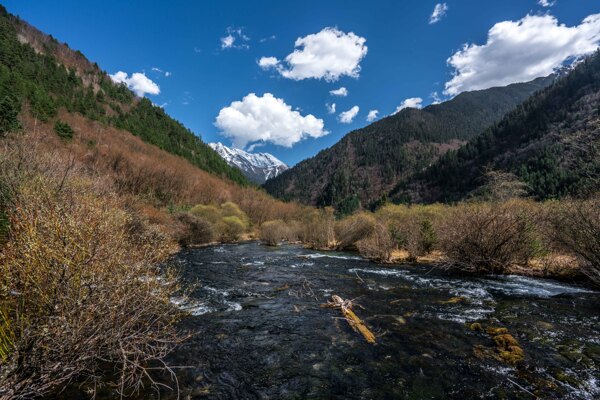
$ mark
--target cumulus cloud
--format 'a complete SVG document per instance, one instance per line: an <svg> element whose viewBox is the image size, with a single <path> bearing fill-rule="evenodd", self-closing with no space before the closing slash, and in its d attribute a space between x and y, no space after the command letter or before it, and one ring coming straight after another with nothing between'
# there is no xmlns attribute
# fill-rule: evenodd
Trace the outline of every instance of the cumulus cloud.
<svg viewBox="0 0 600 400"><path fill-rule="evenodd" d="M335 96L341 97L345 97L347 96L349 92L348 91L345 87L339 87L341 88L329 91L330 95Z"/></svg>
<svg viewBox="0 0 600 400"><path fill-rule="evenodd" d="M429 20L429 24L434 24L438 22L445 16L448 9L448 7L446 3L440 3L436 4L432 13L430 16Z"/></svg>
<svg viewBox="0 0 600 400"><path fill-rule="evenodd" d="M352 123L359 111L359 107L355 105L350 109L346 111L340 113L338 117L340 123L348 124Z"/></svg>
<svg viewBox="0 0 600 400"><path fill-rule="evenodd" d="M259 66L264 69L268 69L276 66L279 64L279 60L275 57L261 57L258 62Z"/></svg>
<svg viewBox="0 0 600 400"><path fill-rule="evenodd" d="M542 0L538 0L538 4L543 7L552 7L556 2L557 1Z"/></svg>
<svg viewBox="0 0 600 400"><path fill-rule="evenodd" d="M296 143L307 137L319 138L329 133L324 128L324 123L322 119L318 119L311 114L304 116L285 103L283 99L277 98L270 93L266 93L261 97L251 92L240 101L234 101L227 107L221 108L214 125L221 130L223 135L231 139L235 147L243 148L250 144L258 142L264 143L268 142L286 147L291 147Z"/></svg>
<svg viewBox="0 0 600 400"><path fill-rule="evenodd" d="M397 113L403 109L408 108L415 108L419 109L422 108L422 103L423 99L419 97L414 97L416 98L408 98L403 101L396 109L392 114L393 115L397 114Z"/></svg>
<svg viewBox="0 0 600 400"><path fill-rule="evenodd" d="M317 33L298 38L295 43L295 50L286 56L284 60L269 64L261 65L264 69L273 68L286 78L294 80L301 80L310 78L321 79L328 81L336 81L342 76L358 77L360 72L360 63L367 53L366 39L351 32L345 33L335 28L327 27ZM277 59L273 57L264 57L261 59Z"/></svg>
<svg viewBox="0 0 600 400"><path fill-rule="evenodd" d="M156 95L160 93L160 87L150 79L143 73L134 73L130 76L125 72L119 70L116 74L109 75L112 80L117 83L123 83L138 96L142 97L146 94Z"/></svg>
<svg viewBox="0 0 600 400"><path fill-rule="evenodd" d="M375 109L376 110L370 110L366 118L367 121L370 122L374 121L378 117L379 111Z"/></svg>
<svg viewBox="0 0 600 400"><path fill-rule="evenodd" d="M246 43L251 39L243 32L243 28L228 27L226 36L220 38L221 46L221 50L230 49L249 49L249 45Z"/></svg>
<svg viewBox="0 0 600 400"><path fill-rule="evenodd" d="M334 103L331 104L327 103L326 106L326 108L329 114L334 114L336 111L336 104Z"/></svg>
<svg viewBox="0 0 600 400"><path fill-rule="evenodd" d="M580 25L569 27L560 23L553 15L528 15L517 21L505 21L497 23L489 30L486 44L466 44L446 61L454 70L454 77L445 84L445 95L455 95L464 91L483 89L495 86L502 86L516 82L525 82L541 76L547 76L566 61L591 53L598 48L600 41L600 14L594 14L585 18Z"/></svg>

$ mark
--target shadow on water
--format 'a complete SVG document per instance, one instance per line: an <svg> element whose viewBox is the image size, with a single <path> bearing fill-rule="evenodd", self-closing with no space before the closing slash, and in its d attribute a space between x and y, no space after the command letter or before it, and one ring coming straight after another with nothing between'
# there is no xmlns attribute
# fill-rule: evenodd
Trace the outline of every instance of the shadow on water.
<svg viewBox="0 0 600 400"><path fill-rule="evenodd" d="M381 266L348 254L312 252L297 246L270 248L254 243L182 251L175 259L186 281L201 283L187 303L178 302L192 314L183 325L195 335L170 356L170 364L190 367L177 370L182 399L449 399L492 398L521 399L544 398L591 399L600 397L600 302L598 294L587 289L550 281L512 276L464 279L442 274L422 267ZM504 327L517 339L525 354L525 362L513 367L493 357L482 356L476 349L487 349L492 356L496 350L492 338L486 332L469 329L475 321L485 326ZM377 345L371 345L351 329L336 310L320 308L333 293L361 304L355 310L377 336ZM175 398L175 392L163 392L161 398ZM158 398L157 393L149 393L143 398Z"/></svg>

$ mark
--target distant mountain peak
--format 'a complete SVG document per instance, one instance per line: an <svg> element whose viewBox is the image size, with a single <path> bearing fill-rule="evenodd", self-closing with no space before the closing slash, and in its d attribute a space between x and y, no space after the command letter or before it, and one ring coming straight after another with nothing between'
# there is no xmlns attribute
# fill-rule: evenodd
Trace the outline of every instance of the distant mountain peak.
<svg viewBox="0 0 600 400"><path fill-rule="evenodd" d="M289 168L286 164L281 161L271 154L267 153L253 153L227 146L219 142L215 143L209 143L209 146L216 152L231 166L236 167L242 171L246 177L255 182L261 184L268 180L277 176L281 173Z"/></svg>

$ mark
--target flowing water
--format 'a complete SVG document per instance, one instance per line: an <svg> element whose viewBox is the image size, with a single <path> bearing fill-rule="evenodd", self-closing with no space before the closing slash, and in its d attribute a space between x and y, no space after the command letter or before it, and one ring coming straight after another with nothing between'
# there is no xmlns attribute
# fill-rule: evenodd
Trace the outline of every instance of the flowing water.
<svg viewBox="0 0 600 400"><path fill-rule="evenodd" d="M177 370L182 399L473 399L477 398L528 399L537 398L600 399L600 295L587 288L545 280L513 276L478 278L457 277L421 266L384 266L375 264L350 254L317 252L290 245L274 248L249 243L182 251L175 259L186 281L200 283L188 302L172 299L192 314L183 324L195 335L170 357L171 364L190 367ZM525 362L515 367L499 360L494 342L485 331L470 329L475 321L484 327L504 327L517 339L525 354ZM354 310L377 336L376 345L367 343L362 336L351 329L338 310L320 307L333 293L355 302ZM175 398L175 393L163 392L161 398Z"/></svg>

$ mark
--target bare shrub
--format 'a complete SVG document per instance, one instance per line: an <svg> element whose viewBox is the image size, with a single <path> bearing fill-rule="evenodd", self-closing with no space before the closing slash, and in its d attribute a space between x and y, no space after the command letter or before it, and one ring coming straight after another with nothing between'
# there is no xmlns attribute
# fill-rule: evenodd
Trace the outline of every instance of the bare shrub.
<svg viewBox="0 0 600 400"><path fill-rule="evenodd" d="M217 233L214 224L210 221L189 213L179 213L177 218L181 224L180 232L178 232L178 241L183 246L188 246L211 243L216 240Z"/></svg>
<svg viewBox="0 0 600 400"><path fill-rule="evenodd" d="M600 285L600 195L588 200L574 200L566 201L556 204L551 215L554 236L561 249L576 256L578 258L582 272L590 278L595 284Z"/></svg>
<svg viewBox="0 0 600 400"><path fill-rule="evenodd" d="M378 220L385 222L389 229L392 237L397 244L398 248L407 251L409 255L409 259L413 260L420 256L425 255L436 249L437 241L437 235L436 231L437 223L444 211L445 207L440 205L418 206L392 205L388 205L377 211L377 216Z"/></svg>
<svg viewBox="0 0 600 400"><path fill-rule="evenodd" d="M441 223L438 233L441 247L449 258L451 266L466 272L481 273L502 273L512 265L526 265L530 259L540 254L542 250L539 241L535 223L536 217L536 208L527 202L513 200L502 203L464 203L451 208Z"/></svg>
<svg viewBox="0 0 600 400"><path fill-rule="evenodd" d="M21 182L18 191L12 193L13 206L9 212L11 225L10 239L3 251L0 267L0 303L2 307L0 331L9 332L9 342L3 340L4 356L0 358L0 392L3 398L28 398L42 396L59 388L75 378L83 379L92 394L98 386L111 384L105 375L107 365L116 379L113 386L125 395L139 389L145 379L151 381L150 364L166 369L163 359L181 338L175 327L177 313L169 301L178 288L173 276L165 275L152 264L164 258L171 250L161 236L151 232L142 232L143 224L137 224L123 208L119 198L104 193L100 197L93 189L93 184L80 176L60 182L39 174ZM142 246L137 243L140 239L146 243Z"/></svg>
<svg viewBox="0 0 600 400"><path fill-rule="evenodd" d="M279 245L281 241L285 240L289 240L290 230L286 223L281 220L272 220L264 222L260 227L259 234L262 243L267 245L274 246Z"/></svg>
<svg viewBox="0 0 600 400"><path fill-rule="evenodd" d="M371 232L367 237L356 242L356 245L360 254L365 257L380 262L390 262L393 250L397 247L391 235L387 225L381 222L377 222Z"/></svg>
<svg viewBox="0 0 600 400"><path fill-rule="evenodd" d="M334 222L334 212L332 208L328 207L323 209L313 210L306 212L301 221L302 225L302 230L300 236L300 240L309 247L317 249L323 249L332 247L335 243Z"/></svg>
<svg viewBox="0 0 600 400"><path fill-rule="evenodd" d="M355 248L357 242L369 236L373 231L375 229L376 221L373 215L365 213L360 213L348 217L336 223L334 228L337 241L337 249L340 250Z"/></svg>

